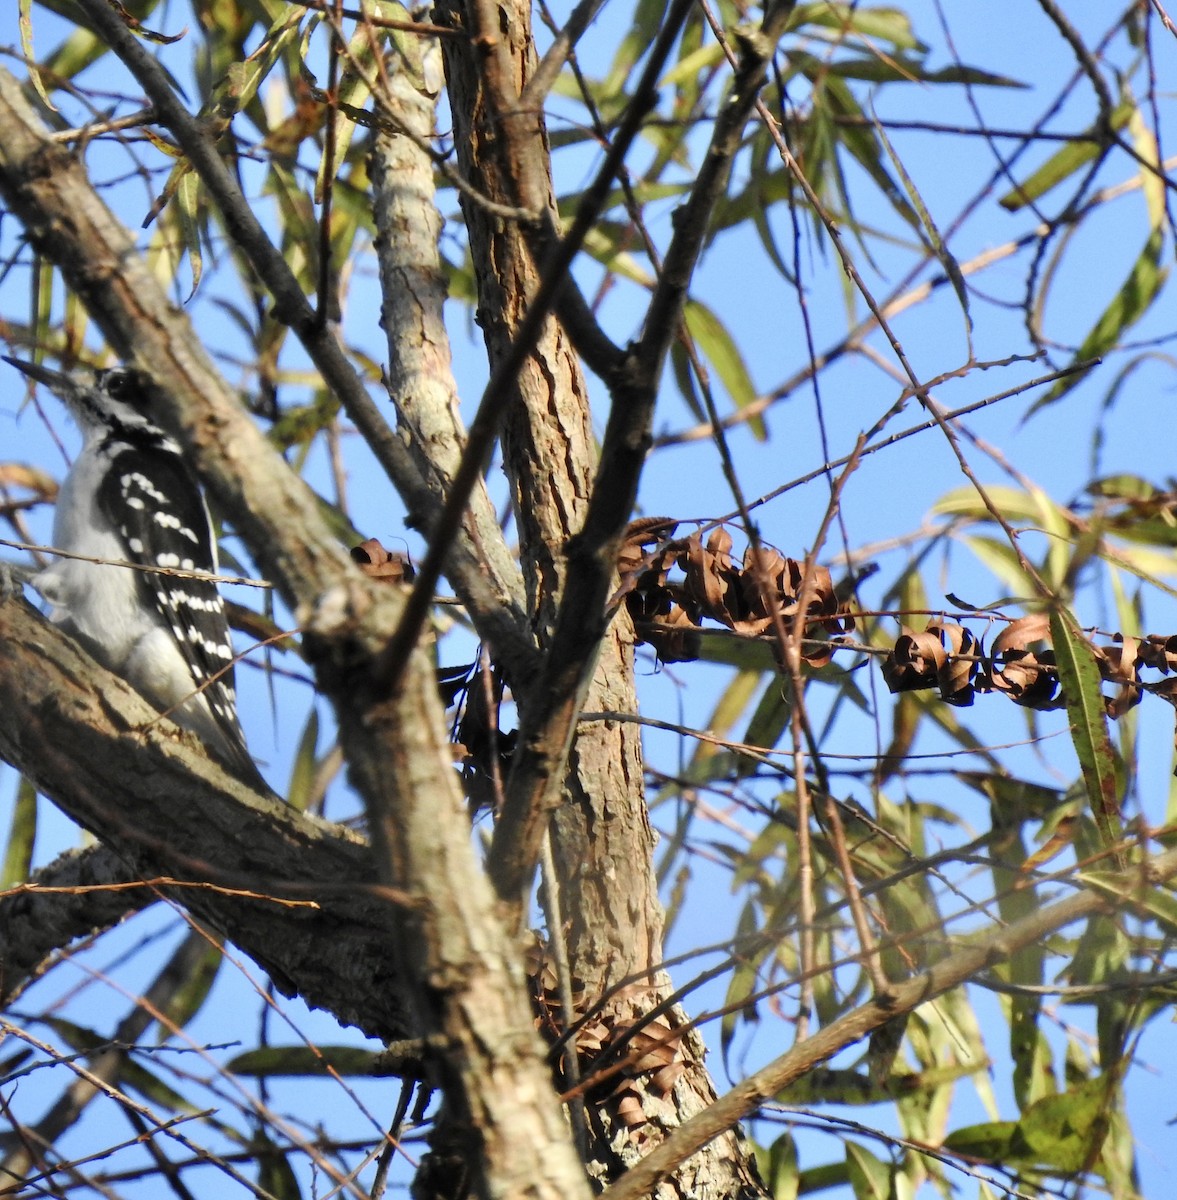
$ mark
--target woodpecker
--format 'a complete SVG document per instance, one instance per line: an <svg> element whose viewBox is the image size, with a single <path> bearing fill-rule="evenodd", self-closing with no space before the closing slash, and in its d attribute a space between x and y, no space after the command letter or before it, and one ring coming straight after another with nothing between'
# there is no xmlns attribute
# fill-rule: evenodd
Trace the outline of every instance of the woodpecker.
<svg viewBox="0 0 1177 1200"><path fill-rule="evenodd" d="M33 577L33 586L51 604L50 619L82 644L92 656L182 726L196 733L219 761L251 784L263 781L248 751L238 719L233 678L233 651L222 598L211 580L154 573L117 564L217 573L217 551L204 498L177 442L148 418L145 379L136 371L124 368L64 373L4 356L4 360L61 398L82 432L83 446L59 490L53 526L54 549L105 561L101 564L62 557Z"/></svg>

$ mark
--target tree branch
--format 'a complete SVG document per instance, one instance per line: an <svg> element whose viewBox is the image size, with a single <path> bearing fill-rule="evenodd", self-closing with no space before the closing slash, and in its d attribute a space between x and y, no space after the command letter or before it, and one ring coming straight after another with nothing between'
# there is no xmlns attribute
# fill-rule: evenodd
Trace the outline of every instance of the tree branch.
<svg viewBox="0 0 1177 1200"><path fill-rule="evenodd" d="M392 1040L417 1034L401 1000L401 982L389 952L392 929L405 915L393 896L378 890L368 847L355 833L302 815L275 798L254 792L211 760L193 736L182 734L127 685L96 664L76 644L21 599L0 601L0 641L6 649L0 669L0 756L27 775L66 814L118 852L132 878L173 880L154 892L178 901L238 944L266 970L284 995L296 995L374 1036Z"/></svg>
<svg viewBox="0 0 1177 1200"><path fill-rule="evenodd" d="M33 976L39 975L47 957L76 940L100 932L158 899L158 893L144 887L131 887L141 876L106 845L94 845L62 854L50 864L33 874L28 885L15 887L0 897L0 1008L7 1007Z"/></svg>
<svg viewBox="0 0 1177 1200"><path fill-rule="evenodd" d="M201 471L268 573L292 604L302 603L305 647L336 710L353 779L366 804L375 845L332 860L332 880L352 898L353 953L330 953L332 981L319 977L301 954L330 944L348 909L323 922L321 937L304 937L305 910L268 914L268 935L245 939L277 984L375 1033L440 1035L445 1046L443 1079L450 1102L465 1110L483 1142L473 1165L488 1193L531 1187L535 1196L570 1197L587 1194L531 1020L518 953L495 916L493 894L475 862L430 660L424 652L414 653L397 697L374 693L372 665L404 610L400 596L365 581L323 523L310 492L275 453L213 371L185 320L167 301L122 229L92 192L79 162L45 139L14 81L0 71L0 189L38 248L57 263L118 352L148 371L160 388L161 415L183 435ZM6 669L0 719L10 723L3 751L82 825L103 827L109 841L132 852L157 854L191 874L194 863L240 864L247 872L234 886L289 879L308 829L276 801L230 786L221 793L239 804L216 806L176 844L175 808L198 806L203 790L160 763L156 739L143 743L129 732L155 715L133 694L135 716L121 715L115 729L128 738L122 758L108 744L111 728L100 723L74 731L67 722L36 737L18 719L34 726L56 707L52 687L34 697L31 681ZM338 367L342 349L322 330L313 343L323 365ZM274 902L235 897L222 906L265 917ZM261 864L241 855L254 836L276 857ZM370 988L382 994L372 1014L347 996ZM189 762L206 785L213 768L191 749ZM386 901L412 895L412 922ZM227 928L245 918L209 911L210 923ZM520 637L504 606L501 637ZM271 953L267 942L283 942L290 962ZM209 909L219 909L199 888L192 895ZM81 782L79 762L101 773ZM266 836L267 821L276 821L283 837ZM167 796L166 814L151 796ZM345 922L337 948L350 940Z"/></svg>
<svg viewBox="0 0 1177 1200"><path fill-rule="evenodd" d="M436 97L427 91L429 77L441 77L439 47L417 36L397 38L399 57L392 70L381 73L380 102L395 111L397 133L382 125L374 139L370 165L374 194L373 213L378 233L375 244L382 283L381 323L388 341L388 387L417 466L439 496L449 492L468 436L459 416L457 390L451 367L449 340L443 317L446 285L437 244L441 221L436 205L432 160L423 148L432 131ZM521 573L507 546L481 476L475 480L461 517L463 536L456 539L448 557L475 551L480 566L502 587L510 587L512 611L522 619L526 604ZM512 679L526 679L536 668L537 653L521 654L531 633L522 621L520 638L504 645L495 642L492 651ZM476 609L472 614L478 629L489 626Z"/></svg>
<svg viewBox="0 0 1177 1200"><path fill-rule="evenodd" d="M877 998L850 1011L743 1081L708 1109L689 1120L602 1194L610 1200L642 1200L693 1154L769 1100L774 1099L795 1080L897 1016L923 1005L1027 946L1079 920L1116 907L1106 888L1081 891L1042 909L1007 927L990 929L970 937L965 945L925 972L909 980L893 984L887 1002ZM1121 897L1130 903L1133 893L1177 877L1177 850L1170 850L1121 875Z"/></svg>

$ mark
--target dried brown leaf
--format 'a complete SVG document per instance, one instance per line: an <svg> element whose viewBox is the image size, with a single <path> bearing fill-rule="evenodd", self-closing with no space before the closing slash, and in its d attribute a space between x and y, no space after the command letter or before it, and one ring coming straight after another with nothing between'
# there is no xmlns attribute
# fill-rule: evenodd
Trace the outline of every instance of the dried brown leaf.
<svg viewBox="0 0 1177 1200"><path fill-rule="evenodd" d="M615 1112L618 1122L627 1128L632 1128L645 1124L648 1119L645 1113L640 1096L628 1089L617 1097Z"/></svg>
<svg viewBox="0 0 1177 1200"><path fill-rule="evenodd" d="M918 632L901 625L901 633L883 664L882 669L883 678L892 693L930 688L936 684L939 672L948 659L939 636L930 630Z"/></svg>
<svg viewBox="0 0 1177 1200"><path fill-rule="evenodd" d="M660 660L665 663L696 661L701 651L701 636L698 628L680 605L674 604L666 615L643 623L639 631L642 639L653 647Z"/></svg>
<svg viewBox="0 0 1177 1200"><path fill-rule="evenodd" d="M1141 664L1158 670L1163 674L1177 672L1177 636L1149 635L1138 641L1138 654Z"/></svg>
<svg viewBox="0 0 1177 1200"><path fill-rule="evenodd" d="M652 563L646 548L669 542L677 527L677 521L667 517L647 517L633 521L627 526L618 557L618 571L621 578L640 572ZM671 553L670 560L675 556Z"/></svg>
<svg viewBox="0 0 1177 1200"><path fill-rule="evenodd" d="M955 623L943 621L930 623L926 631L938 637L946 654L945 660L937 670L937 680L943 700L955 706L972 705L975 693L974 679L981 665L980 661L981 645L977 638L967 629Z"/></svg>
<svg viewBox="0 0 1177 1200"><path fill-rule="evenodd" d="M1111 645L1101 647L1098 659L1102 675L1106 679L1119 685L1114 695L1106 698L1107 715L1113 720L1117 720L1141 701L1143 693L1139 680L1140 644L1134 639L1125 639L1121 633L1115 633Z"/></svg>
<svg viewBox="0 0 1177 1200"><path fill-rule="evenodd" d="M1047 614L1031 614L1011 622L994 641L988 681L992 688L1002 692L1019 705L1043 711L1059 707L1063 704L1053 650ZM1037 652L1028 648L1040 643L1046 647Z"/></svg>
<svg viewBox="0 0 1177 1200"><path fill-rule="evenodd" d="M27 464L15 462L0 462L0 488L28 490L41 499L48 501L56 498L58 490L57 482L46 472Z"/></svg>
<svg viewBox="0 0 1177 1200"><path fill-rule="evenodd" d="M729 552L731 539L724 529L717 529L710 535L706 549L698 533L691 534L678 557L678 564L685 574L683 593L687 601L696 604L701 613L730 627L733 623L733 615L729 608L729 593L738 575L733 569Z"/></svg>
<svg viewBox="0 0 1177 1200"><path fill-rule="evenodd" d="M350 555L364 573L370 577L390 584L411 582L415 577L415 570L405 554L386 550L377 539L370 538L351 549Z"/></svg>

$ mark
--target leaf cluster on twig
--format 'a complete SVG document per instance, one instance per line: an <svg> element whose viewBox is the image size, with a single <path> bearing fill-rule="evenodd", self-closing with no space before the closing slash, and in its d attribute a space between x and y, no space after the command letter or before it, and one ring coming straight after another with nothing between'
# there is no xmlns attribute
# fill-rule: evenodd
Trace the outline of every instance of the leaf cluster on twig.
<svg viewBox="0 0 1177 1200"><path fill-rule="evenodd" d="M739 634L754 637L777 629L792 630L804 591L806 595L805 630L812 627L831 635L847 633L856 625L854 615L842 606L827 568L786 557L767 545L749 546L739 562L731 556L732 537L722 526L711 531L705 543L698 531L685 538L672 538L677 523L667 518L649 518L630 525L619 558L620 588L616 599L624 599L640 640L652 645L662 662L692 661L700 656L699 626L704 619L714 621ZM802 653L811 666L823 666L830 660L835 646L825 641L809 641Z"/></svg>

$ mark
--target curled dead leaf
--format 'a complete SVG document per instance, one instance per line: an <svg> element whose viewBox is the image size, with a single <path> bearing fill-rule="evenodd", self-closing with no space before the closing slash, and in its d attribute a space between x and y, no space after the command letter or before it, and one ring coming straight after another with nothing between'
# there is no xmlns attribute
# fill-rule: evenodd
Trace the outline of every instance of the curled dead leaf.
<svg viewBox="0 0 1177 1200"><path fill-rule="evenodd" d="M1100 648L1099 665L1104 678L1118 685L1115 694L1105 699L1107 714L1111 720L1116 720L1141 701L1143 694L1139 679L1140 643L1135 639L1124 639L1123 634L1116 632L1111 645Z"/></svg>
<svg viewBox="0 0 1177 1200"><path fill-rule="evenodd" d="M648 549L671 540L677 527L677 521L667 517L648 517L634 520L627 526L618 556L618 572L624 582L627 576L635 575L652 564Z"/></svg>
<svg viewBox="0 0 1177 1200"><path fill-rule="evenodd" d="M362 571L371 578L390 583L409 583L415 578L415 570L405 554L386 550L377 539L370 538L350 550L352 560L357 563Z"/></svg>
<svg viewBox="0 0 1177 1200"><path fill-rule="evenodd" d="M1063 704L1047 614L1037 613L1020 618L1007 625L994 641L987 682L991 688L1002 692L1019 705L1040 710L1059 708ZM1044 646L1040 651L1029 648L1040 644Z"/></svg>
<svg viewBox="0 0 1177 1200"><path fill-rule="evenodd" d="M1138 641L1138 656L1142 665L1150 667L1166 674L1177 671L1177 636L1148 635Z"/></svg>
<svg viewBox="0 0 1177 1200"><path fill-rule="evenodd" d="M648 1119L644 1111L640 1097L630 1090L626 1090L618 1095L614 1112L619 1123L627 1128L632 1128L645 1124Z"/></svg>
<svg viewBox="0 0 1177 1200"><path fill-rule="evenodd" d="M640 626L640 637L653 647L662 662L667 663L694 661L698 659L701 648L701 632L680 605L674 603L667 614Z"/></svg>
<svg viewBox="0 0 1177 1200"><path fill-rule="evenodd" d="M935 686L940 670L948 659L939 636L929 630L918 632L906 626L901 626L901 633L882 665L883 678L892 694Z"/></svg>
<svg viewBox="0 0 1177 1200"><path fill-rule="evenodd" d="M36 502L55 500L58 492L57 482L46 472L40 469L23 463L13 462L0 462L0 489L9 490L19 489L32 492ZM25 506L30 502L24 502Z"/></svg>
<svg viewBox="0 0 1177 1200"><path fill-rule="evenodd" d="M967 706L972 704L975 694L974 680L981 666L981 643L968 629L955 623L944 621L939 621L928 624L927 632L937 636L946 654L945 660L937 669L936 678L943 700L955 706Z"/></svg>

